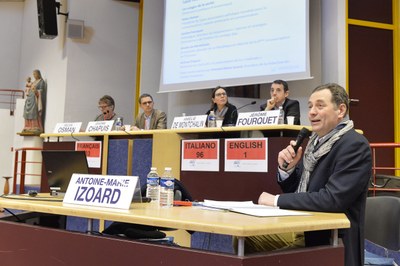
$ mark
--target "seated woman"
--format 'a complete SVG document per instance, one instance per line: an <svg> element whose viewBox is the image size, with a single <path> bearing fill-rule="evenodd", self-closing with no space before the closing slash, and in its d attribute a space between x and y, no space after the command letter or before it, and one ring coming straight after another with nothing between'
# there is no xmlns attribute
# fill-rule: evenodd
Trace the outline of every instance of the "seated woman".
<svg viewBox="0 0 400 266"><path fill-rule="evenodd" d="M219 86L213 90L212 95L212 102L210 110L208 110L206 114L209 115L211 110L212 111L213 111L217 118L223 118L222 126L232 126L236 125L236 122L238 117L237 108L233 105L228 102L228 97L226 92L224 88Z"/></svg>

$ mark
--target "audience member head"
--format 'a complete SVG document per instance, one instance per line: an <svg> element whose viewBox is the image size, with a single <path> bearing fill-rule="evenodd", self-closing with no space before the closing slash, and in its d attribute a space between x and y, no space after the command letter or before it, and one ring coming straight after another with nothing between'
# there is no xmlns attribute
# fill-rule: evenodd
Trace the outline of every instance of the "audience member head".
<svg viewBox="0 0 400 266"><path fill-rule="evenodd" d="M146 115L150 115L153 111L154 106L154 102L152 96L149 94L144 93L139 97L138 102L140 105L140 107Z"/></svg>
<svg viewBox="0 0 400 266"><path fill-rule="evenodd" d="M115 104L114 100L111 96L107 95L105 95L101 97L98 102L98 107L104 116L104 120L108 120L112 118L114 116L114 112Z"/></svg>
<svg viewBox="0 0 400 266"><path fill-rule="evenodd" d="M228 97L226 91L224 87L219 86L212 90L212 97L211 102L212 100L211 106L211 110L220 110L228 104Z"/></svg>
<svg viewBox="0 0 400 266"><path fill-rule="evenodd" d="M289 94L289 90L287 82L283 80L275 80L271 85L270 94L271 98L274 102L274 106L281 106L284 102L286 98L287 98Z"/></svg>
<svg viewBox="0 0 400 266"><path fill-rule="evenodd" d="M348 113L349 105L349 99L347 93L345 89L339 85L335 83L330 83L321 85L314 89L310 97L308 102L308 106L309 110L308 115L313 131L317 133L320 138L324 136L337 126L340 122L344 120Z"/></svg>

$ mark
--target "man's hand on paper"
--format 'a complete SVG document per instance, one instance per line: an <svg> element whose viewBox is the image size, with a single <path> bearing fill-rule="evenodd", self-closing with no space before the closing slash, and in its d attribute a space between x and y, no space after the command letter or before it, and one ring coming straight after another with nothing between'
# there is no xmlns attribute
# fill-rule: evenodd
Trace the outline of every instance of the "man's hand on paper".
<svg viewBox="0 0 400 266"><path fill-rule="evenodd" d="M275 197L276 196L266 192L263 192L260 196L258 200L258 204L263 205L270 206L274 206Z"/></svg>

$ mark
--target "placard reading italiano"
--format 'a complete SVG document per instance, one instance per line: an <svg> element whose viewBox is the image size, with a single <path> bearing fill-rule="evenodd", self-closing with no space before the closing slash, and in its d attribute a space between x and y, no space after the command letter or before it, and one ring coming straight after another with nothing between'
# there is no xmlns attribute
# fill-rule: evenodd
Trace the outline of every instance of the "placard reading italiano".
<svg viewBox="0 0 400 266"><path fill-rule="evenodd" d="M75 150L80 151L85 151L86 156L89 168L100 168L101 164L101 147L102 142L100 141L76 141L75 144Z"/></svg>
<svg viewBox="0 0 400 266"><path fill-rule="evenodd" d="M57 123L53 132L54 133L78 133L80 130L82 123L83 122L75 122L71 123Z"/></svg>
<svg viewBox="0 0 400 266"><path fill-rule="evenodd" d="M206 125L207 115L199 115L197 116L189 116L175 117L171 126L171 129L193 128L204 128Z"/></svg>
<svg viewBox="0 0 400 266"><path fill-rule="evenodd" d="M203 139L201 140L182 140L181 161L181 171L219 171L219 139Z"/></svg>
<svg viewBox="0 0 400 266"><path fill-rule="evenodd" d="M243 138L241 139L225 139L225 172L268 172L268 138Z"/></svg>
<svg viewBox="0 0 400 266"><path fill-rule="evenodd" d="M129 209L139 176L126 176L79 174L73 174L70 181L68 188L64 197L63 203L100 207L123 209Z"/></svg>
<svg viewBox="0 0 400 266"><path fill-rule="evenodd" d="M236 124L236 126L244 126L267 125L278 125L279 110L274 110L272 111L267 111L251 112L239 113L238 118Z"/></svg>
<svg viewBox="0 0 400 266"><path fill-rule="evenodd" d="M108 120L104 121L90 121L87 126L86 128L86 132L110 132L112 129L113 125L115 121L113 120Z"/></svg>

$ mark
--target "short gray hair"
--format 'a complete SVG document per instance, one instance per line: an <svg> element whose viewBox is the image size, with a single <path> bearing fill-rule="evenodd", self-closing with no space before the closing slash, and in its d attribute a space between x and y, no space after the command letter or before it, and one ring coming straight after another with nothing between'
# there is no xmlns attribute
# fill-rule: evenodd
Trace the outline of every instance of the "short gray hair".
<svg viewBox="0 0 400 266"><path fill-rule="evenodd" d="M349 110L349 98L347 93L345 89L341 86L335 83L329 83L318 86L312 91L312 93L326 89L330 91L332 95L332 100L331 98L332 103L336 105L337 108L340 104L345 104L346 108L345 116L348 114Z"/></svg>

